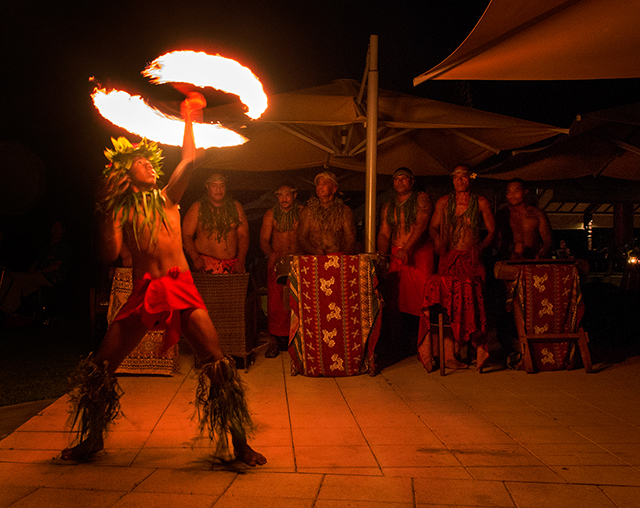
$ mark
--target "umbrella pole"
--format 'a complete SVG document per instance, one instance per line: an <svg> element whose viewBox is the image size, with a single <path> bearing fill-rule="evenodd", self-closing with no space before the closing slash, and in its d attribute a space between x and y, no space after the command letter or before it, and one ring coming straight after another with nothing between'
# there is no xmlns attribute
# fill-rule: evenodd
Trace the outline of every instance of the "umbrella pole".
<svg viewBox="0 0 640 508"><path fill-rule="evenodd" d="M371 35L368 57L367 98L366 151L366 173L365 220L365 253L373 255L376 251L375 239L376 223L376 196L377 152L378 86L378 35Z"/></svg>

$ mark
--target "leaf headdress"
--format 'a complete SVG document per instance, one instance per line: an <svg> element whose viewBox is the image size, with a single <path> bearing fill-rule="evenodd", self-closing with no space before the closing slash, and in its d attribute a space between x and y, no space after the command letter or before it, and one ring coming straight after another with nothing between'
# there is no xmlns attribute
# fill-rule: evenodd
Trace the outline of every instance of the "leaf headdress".
<svg viewBox="0 0 640 508"><path fill-rule="evenodd" d="M103 203L97 205L104 212L113 212L116 216L122 210L124 223L130 218L134 225L133 229L135 240L137 245L139 235L147 226L151 233L151 242L157 241L157 233L156 214L162 221L163 225L168 226L167 217L164 208L164 198L159 189L152 189L148 191L136 192L125 191L124 193L119 192L118 186L114 186L113 190ZM124 177L131 168L133 161L136 157L144 157L151 163L157 175L162 176L162 151L156 143L143 138L139 143L133 144L126 137L111 138L114 149L105 148L104 154L109 161L103 172L105 179L114 173L114 181L117 182ZM143 216L140 224L136 227L136 216Z"/></svg>

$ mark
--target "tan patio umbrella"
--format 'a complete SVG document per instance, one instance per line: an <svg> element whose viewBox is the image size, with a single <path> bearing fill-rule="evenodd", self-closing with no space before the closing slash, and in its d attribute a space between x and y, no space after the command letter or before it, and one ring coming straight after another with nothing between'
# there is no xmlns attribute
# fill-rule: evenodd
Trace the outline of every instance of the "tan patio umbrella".
<svg viewBox="0 0 640 508"><path fill-rule="evenodd" d="M637 26L640 15L640 3L636 0L492 0L474 29L460 46L444 61L414 79L415 86L429 79L481 80L567 80L633 78L640 77L640 31Z"/></svg>

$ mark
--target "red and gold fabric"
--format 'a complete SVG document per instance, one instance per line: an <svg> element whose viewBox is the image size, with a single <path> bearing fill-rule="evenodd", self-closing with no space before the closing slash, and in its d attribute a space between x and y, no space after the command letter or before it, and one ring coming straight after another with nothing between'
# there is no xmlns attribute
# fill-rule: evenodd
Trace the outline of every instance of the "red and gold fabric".
<svg viewBox="0 0 640 508"><path fill-rule="evenodd" d="M380 331L382 301L377 288L378 283L374 263L369 255L327 255L323 256L293 256L288 283L290 290L291 326L289 349L292 362L292 372L314 377L335 377L356 375L367 372L375 374L374 350Z"/></svg>
<svg viewBox="0 0 640 508"><path fill-rule="evenodd" d="M117 373L134 374L173 375L179 372L179 349L177 344L164 351L163 346L164 330L149 331L134 350L125 359L118 368ZM133 287L132 268L116 268L112 283L107 318L108 323L111 324L131 293Z"/></svg>
<svg viewBox="0 0 640 508"><path fill-rule="evenodd" d="M475 347L486 345L486 319L485 304L483 292L484 286L482 276L478 275L471 276L461 275L432 275L427 278L425 286L423 305L423 312L420 318L418 337L418 354L420 360L429 372L433 369L433 348L431 330L430 317L427 311L433 306L439 304L446 310L449 319L457 349L463 344L471 340Z"/></svg>
<svg viewBox="0 0 640 508"><path fill-rule="evenodd" d="M525 323L525 333L530 334L553 334L572 333L576 331L584 314L584 305L580 289L578 269L572 264L522 264L518 276L514 284L509 285L510 292L507 301L513 303L516 296L521 308ZM557 370L573 368L575 360L574 349L569 342L533 342L533 360L539 370Z"/></svg>

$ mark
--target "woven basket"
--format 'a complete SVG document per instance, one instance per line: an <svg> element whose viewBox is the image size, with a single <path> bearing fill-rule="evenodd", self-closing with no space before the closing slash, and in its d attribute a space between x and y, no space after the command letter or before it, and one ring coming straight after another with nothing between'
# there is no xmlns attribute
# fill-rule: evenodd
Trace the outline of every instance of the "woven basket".
<svg viewBox="0 0 640 508"><path fill-rule="evenodd" d="M226 354L243 358L245 371L247 370L247 361L255 346L256 335L255 330L255 311L252 299L248 297L249 273L237 274L212 274L192 272L195 284L207 307L209 315L218 333L221 349Z"/></svg>

